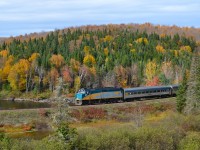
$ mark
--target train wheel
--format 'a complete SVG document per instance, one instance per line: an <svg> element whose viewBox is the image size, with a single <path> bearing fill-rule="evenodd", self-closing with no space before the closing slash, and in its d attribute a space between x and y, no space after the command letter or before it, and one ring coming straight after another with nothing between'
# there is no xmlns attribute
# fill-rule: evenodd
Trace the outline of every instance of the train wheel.
<svg viewBox="0 0 200 150"><path fill-rule="evenodd" d="M78 106L82 105L82 100L75 100L75 105L80 105Z"/></svg>

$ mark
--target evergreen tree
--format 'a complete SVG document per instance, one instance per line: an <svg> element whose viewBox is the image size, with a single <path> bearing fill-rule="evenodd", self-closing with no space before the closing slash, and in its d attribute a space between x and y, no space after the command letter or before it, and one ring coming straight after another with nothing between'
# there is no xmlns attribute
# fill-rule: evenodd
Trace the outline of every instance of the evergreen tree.
<svg viewBox="0 0 200 150"><path fill-rule="evenodd" d="M199 77L200 71L200 58L199 54L200 48L199 46L197 49L198 50L194 52L194 54L191 67L190 74L190 78L188 82L188 88L186 98L186 102L185 113L190 114L188 113L192 113L197 112L200 106L200 75Z"/></svg>
<svg viewBox="0 0 200 150"><path fill-rule="evenodd" d="M178 112L182 113L183 110L186 105L186 95L187 85L187 81L186 72L184 72L183 80L181 84L177 93L176 102L176 107Z"/></svg>

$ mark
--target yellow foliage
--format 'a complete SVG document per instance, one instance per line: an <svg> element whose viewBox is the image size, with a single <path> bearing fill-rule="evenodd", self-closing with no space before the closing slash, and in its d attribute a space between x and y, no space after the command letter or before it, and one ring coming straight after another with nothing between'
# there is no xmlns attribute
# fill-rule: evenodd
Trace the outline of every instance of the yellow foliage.
<svg viewBox="0 0 200 150"><path fill-rule="evenodd" d="M89 39L90 38L90 34L86 34L86 38Z"/></svg>
<svg viewBox="0 0 200 150"><path fill-rule="evenodd" d="M11 54L6 61L5 64L1 70L0 78L1 78L3 82L6 82L10 71L11 69L14 58Z"/></svg>
<svg viewBox="0 0 200 150"><path fill-rule="evenodd" d="M130 52L132 53L136 53L136 49L131 49Z"/></svg>
<svg viewBox="0 0 200 150"><path fill-rule="evenodd" d="M79 71L80 67L80 62L75 60L76 59L71 59L70 62L70 67L71 67L73 71L77 73Z"/></svg>
<svg viewBox="0 0 200 150"><path fill-rule="evenodd" d="M113 37L109 35L107 35L106 37L105 35L104 42L109 42L113 40Z"/></svg>
<svg viewBox="0 0 200 150"><path fill-rule="evenodd" d="M109 52L108 48L104 48L104 53L107 57Z"/></svg>
<svg viewBox="0 0 200 150"><path fill-rule="evenodd" d="M34 61L40 56L39 53L34 53L30 56L29 61L32 62Z"/></svg>
<svg viewBox="0 0 200 150"><path fill-rule="evenodd" d="M120 86L123 87L127 87L127 79L122 79L120 82Z"/></svg>
<svg viewBox="0 0 200 150"><path fill-rule="evenodd" d="M93 73L91 74L95 76L96 74L96 68L94 67L90 68L89 68L91 73Z"/></svg>
<svg viewBox="0 0 200 150"><path fill-rule="evenodd" d="M192 52L192 50L190 46L182 46L180 49L180 51L184 51L190 53Z"/></svg>
<svg viewBox="0 0 200 150"><path fill-rule="evenodd" d="M3 67L1 70L1 72L0 77L3 82L6 82L8 77L8 75L12 66L12 65L14 58L11 54L6 60L5 65L1 67Z"/></svg>
<svg viewBox="0 0 200 150"><path fill-rule="evenodd" d="M8 56L9 52L7 50L4 50L0 51L0 56L2 56L4 58Z"/></svg>
<svg viewBox="0 0 200 150"><path fill-rule="evenodd" d="M161 35L160 33L160 38L165 38L166 36L166 34L162 33Z"/></svg>
<svg viewBox="0 0 200 150"><path fill-rule="evenodd" d="M145 44L148 44L148 42L147 38L145 38L143 39Z"/></svg>
<svg viewBox="0 0 200 150"><path fill-rule="evenodd" d="M2 70L2 76L1 77L3 82L6 82L7 80L7 78L11 69L11 65L6 65Z"/></svg>
<svg viewBox="0 0 200 150"><path fill-rule="evenodd" d="M18 71L16 72L23 74L27 73L29 69L30 65L29 61L26 59L20 59L18 63L17 62L18 67Z"/></svg>
<svg viewBox="0 0 200 150"><path fill-rule="evenodd" d="M138 38L136 41L136 43L140 43L144 42L144 44L148 44L148 39L146 38Z"/></svg>
<svg viewBox="0 0 200 150"><path fill-rule="evenodd" d="M14 56L13 55L9 55L9 56L5 64L6 65L12 65L12 64L14 60Z"/></svg>
<svg viewBox="0 0 200 150"><path fill-rule="evenodd" d="M95 59L92 55L89 54L85 56L83 62L85 65L90 67L91 66L95 65L96 64L96 60Z"/></svg>
<svg viewBox="0 0 200 150"><path fill-rule="evenodd" d="M10 70L8 77L8 81L10 82L10 85L13 90L25 90L26 86L26 80L30 65L29 61L26 59L20 59L19 62L18 62L13 66L12 67Z"/></svg>
<svg viewBox="0 0 200 150"><path fill-rule="evenodd" d="M174 56L177 57L178 57L178 50L174 50Z"/></svg>
<svg viewBox="0 0 200 150"><path fill-rule="evenodd" d="M84 46L84 51L85 55L88 55L90 50L90 46Z"/></svg>
<svg viewBox="0 0 200 150"><path fill-rule="evenodd" d="M169 117L169 112L161 112L158 114L149 115L145 120L153 122L158 121L159 121L166 118L168 115Z"/></svg>
<svg viewBox="0 0 200 150"><path fill-rule="evenodd" d="M80 88L81 84L81 81L80 76L76 76L74 82L75 91L77 92Z"/></svg>
<svg viewBox="0 0 200 150"><path fill-rule="evenodd" d="M128 46L131 47L134 45L130 43L129 42Z"/></svg>
<svg viewBox="0 0 200 150"><path fill-rule="evenodd" d="M48 84L49 80L48 76L45 76L43 79L43 85L46 86ZM37 79L38 78L34 79L37 80Z"/></svg>
<svg viewBox="0 0 200 150"><path fill-rule="evenodd" d="M52 57L50 59L51 64L53 64L56 68L60 68L63 64L64 66L64 59L62 55L58 54L59 55L52 55Z"/></svg>
<svg viewBox="0 0 200 150"><path fill-rule="evenodd" d="M106 56L105 62L107 63L109 60L108 56L107 58Z"/></svg>
<svg viewBox="0 0 200 150"><path fill-rule="evenodd" d="M145 72L145 76L146 74L147 81L151 81L156 75L158 71L158 66L155 61L149 61L146 65Z"/></svg>
<svg viewBox="0 0 200 150"><path fill-rule="evenodd" d="M158 45L156 47L156 51L161 53L165 53L166 52L164 48L162 47L164 46Z"/></svg>

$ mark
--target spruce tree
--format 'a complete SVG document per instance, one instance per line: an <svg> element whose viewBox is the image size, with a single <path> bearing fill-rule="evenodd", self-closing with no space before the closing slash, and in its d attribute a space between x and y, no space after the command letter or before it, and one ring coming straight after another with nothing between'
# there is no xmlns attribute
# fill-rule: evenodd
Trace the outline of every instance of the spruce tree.
<svg viewBox="0 0 200 150"><path fill-rule="evenodd" d="M191 68L190 73L190 77L188 83L188 88L186 98L186 106L184 111L188 114L190 113L194 113L199 110L200 104L200 58L199 54L200 50L200 46L199 48L198 46L197 51L194 52Z"/></svg>
<svg viewBox="0 0 200 150"><path fill-rule="evenodd" d="M186 72L184 72L183 79L183 80L181 84L177 93L176 102L176 108L178 112L182 113L183 110L186 105L186 95L187 85L187 81Z"/></svg>

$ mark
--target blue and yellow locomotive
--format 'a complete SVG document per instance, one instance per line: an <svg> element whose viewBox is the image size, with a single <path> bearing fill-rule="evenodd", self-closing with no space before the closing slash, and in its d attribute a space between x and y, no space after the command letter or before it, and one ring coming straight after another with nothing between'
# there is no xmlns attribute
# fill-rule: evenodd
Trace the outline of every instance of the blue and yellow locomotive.
<svg viewBox="0 0 200 150"><path fill-rule="evenodd" d="M85 104L96 103L100 103L104 101L106 102L120 100L123 98L123 89L121 88L108 87L106 88L90 89L84 88L80 89L76 94L75 97L75 105L82 105L83 103Z"/></svg>

